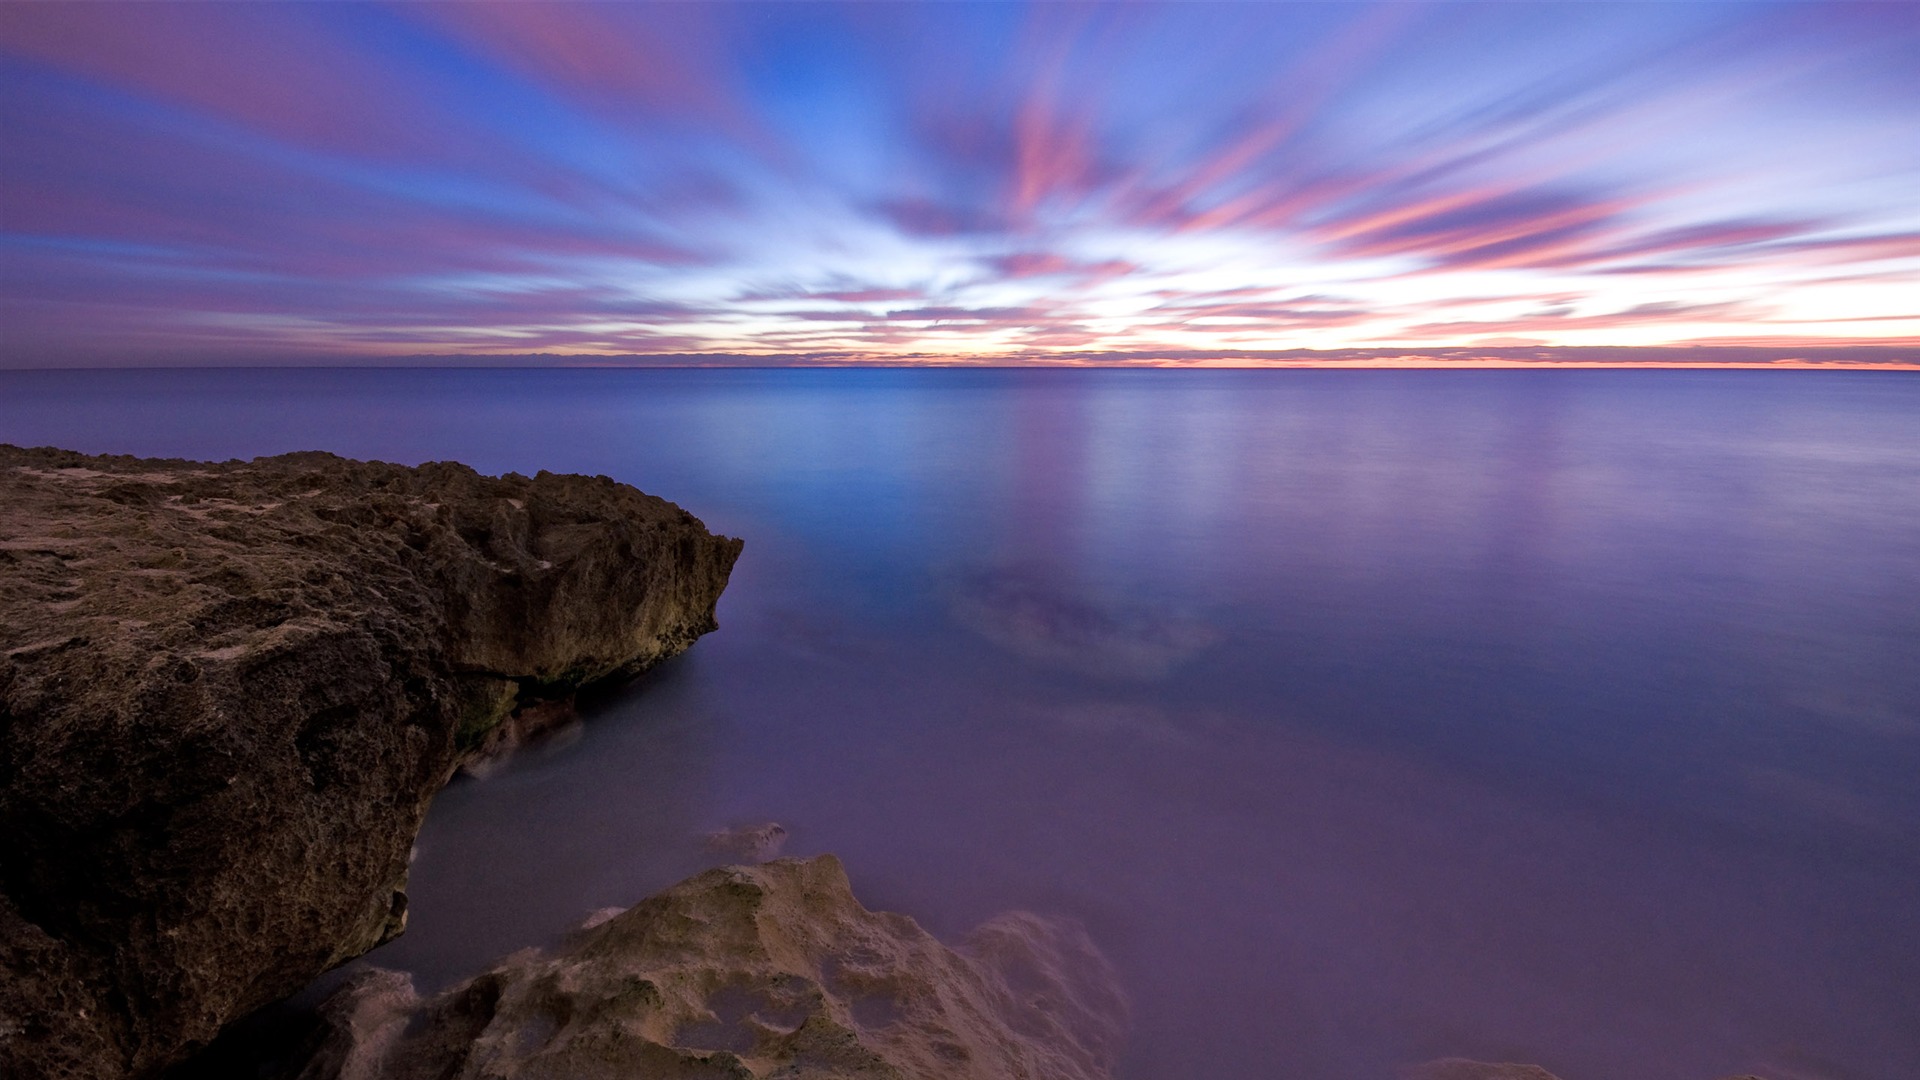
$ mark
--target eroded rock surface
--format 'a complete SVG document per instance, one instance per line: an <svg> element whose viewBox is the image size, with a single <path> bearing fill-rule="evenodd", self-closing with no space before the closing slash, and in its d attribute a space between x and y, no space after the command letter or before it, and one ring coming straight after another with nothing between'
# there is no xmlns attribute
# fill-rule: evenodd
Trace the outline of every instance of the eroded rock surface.
<svg viewBox="0 0 1920 1080"><path fill-rule="evenodd" d="M978 928L957 948L947 948L904 915L870 912L856 901L838 859L823 856L708 871L611 917L589 922L568 945L548 955L528 949L464 985L422 1001L405 975L375 969L359 973L322 1008L326 1029L300 1080L506 1080L541 1077L595 1080L614 1077L821 1080L1088 1080L1109 1076L1124 1039L1127 1010L1108 965L1076 926L1023 913L1004 915Z"/></svg>
<svg viewBox="0 0 1920 1080"><path fill-rule="evenodd" d="M394 936L404 924L407 855L429 799L458 765L562 714L577 687L638 674L714 628L714 607L740 548L673 505L607 479L551 475L491 479L454 463L408 468L310 453L214 465L0 447L0 887L0 1076L102 1078L149 1074L212 1037L224 1022L300 988L318 974Z"/></svg>

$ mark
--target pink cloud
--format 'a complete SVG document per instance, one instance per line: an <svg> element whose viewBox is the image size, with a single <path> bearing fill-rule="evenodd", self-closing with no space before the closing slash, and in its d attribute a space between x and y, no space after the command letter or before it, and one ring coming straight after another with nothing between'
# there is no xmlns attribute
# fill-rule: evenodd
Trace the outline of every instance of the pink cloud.
<svg viewBox="0 0 1920 1080"><path fill-rule="evenodd" d="M483 148L472 146L479 133L458 114L435 106L428 85L383 63L329 25L324 7L278 5L87 3L10 5L0 24L0 50L65 71L116 85L294 143L362 156L417 161L423 157L474 162Z"/></svg>
<svg viewBox="0 0 1920 1080"><path fill-rule="evenodd" d="M1044 277L1069 277L1077 279L1078 284L1090 284L1128 275L1139 270L1138 264L1120 259L1086 262L1052 252L1030 251L1001 256L988 261L1000 277L1017 280Z"/></svg>
<svg viewBox="0 0 1920 1080"><path fill-rule="evenodd" d="M507 64L539 84L614 110L638 108L697 121L720 123L740 134L754 127L747 110L718 73L726 70L717 26L702 5L642 5L484 2L410 6L408 14Z"/></svg>

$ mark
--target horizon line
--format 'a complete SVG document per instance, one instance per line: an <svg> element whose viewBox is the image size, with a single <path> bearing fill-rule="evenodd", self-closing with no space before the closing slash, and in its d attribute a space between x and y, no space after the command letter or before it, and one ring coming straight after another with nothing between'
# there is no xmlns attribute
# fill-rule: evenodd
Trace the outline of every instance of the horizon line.
<svg viewBox="0 0 1920 1080"><path fill-rule="evenodd" d="M0 360L0 371L94 370L341 369L448 370L454 369L783 370L829 369L1142 370L1527 370L1539 369L1632 370L1920 370L1920 341L1900 340L1882 344L1739 341L1695 345L1563 346L1528 344L1429 347L1379 346L1334 349L1128 350L1034 353L862 353L853 351L467 352L372 353L300 351L248 355L236 349L212 354L106 358L68 355L67 362L20 356Z"/></svg>
<svg viewBox="0 0 1920 1080"><path fill-rule="evenodd" d="M1791 371L1920 372L1920 361L1539 361L1414 361L1399 363L1371 361L1273 362L1250 364L1174 363L1055 363L824 362L753 364L725 363L571 363L437 364L316 362L40 366L30 367L0 367L0 373L216 371L848 371L852 370L1107 371L1392 371L1549 371L1553 370Z"/></svg>

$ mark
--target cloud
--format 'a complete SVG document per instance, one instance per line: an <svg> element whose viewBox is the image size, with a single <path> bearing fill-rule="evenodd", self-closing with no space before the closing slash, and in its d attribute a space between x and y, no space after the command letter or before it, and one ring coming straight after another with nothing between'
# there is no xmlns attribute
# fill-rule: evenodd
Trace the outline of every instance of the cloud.
<svg viewBox="0 0 1920 1080"><path fill-rule="evenodd" d="M1455 336L1467 334L1561 333L1571 330L1628 327L1662 323L1697 323L1718 321L1753 322L1765 318L1767 309L1744 303L1690 304L1666 301L1639 304L1620 311L1579 316L1562 310L1549 310L1506 320L1468 320L1422 323L1409 328L1410 333Z"/></svg>
<svg viewBox="0 0 1920 1080"><path fill-rule="evenodd" d="M550 5L18 5L0 25L0 292L20 323L0 343L0 364L57 356L173 356L256 347L261 355L529 349L717 355L1198 363L1384 347L1430 357L1468 341L1651 346L1698 341L1902 342L1912 338L1920 249L1911 203L1920 26L1879 13L1714 5L1571 9L1549 21L1500 5Z"/></svg>
<svg viewBox="0 0 1920 1080"><path fill-rule="evenodd" d="M1080 284L1099 282L1131 274L1140 269L1139 265L1124 259L1110 259L1095 261L1084 261L1054 252L1024 251L990 258L987 265L998 275L1005 278L1020 279L1048 277L1064 279Z"/></svg>
<svg viewBox="0 0 1920 1080"><path fill-rule="evenodd" d="M740 294L736 299L741 302L756 302L798 300L826 300L852 304L889 302L925 299L925 293L919 289L860 286L848 288L811 289L796 287L756 290Z"/></svg>
<svg viewBox="0 0 1920 1080"><path fill-rule="evenodd" d="M993 323L1010 323L1018 325L1031 325L1047 321L1051 317L1047 311L1018 307L967 309L958 307L921 307L909 309L900 309L887 312L885 317L891 321Z"/></svg>
<svg viewBox="0 0 1920 1080"><path fill-rule="evenodd" d="M937 238L997 234L1006 227L1005 219L989 208L918 197L909 197L879 202L873 209L894 227L909 236Z"/></svg>

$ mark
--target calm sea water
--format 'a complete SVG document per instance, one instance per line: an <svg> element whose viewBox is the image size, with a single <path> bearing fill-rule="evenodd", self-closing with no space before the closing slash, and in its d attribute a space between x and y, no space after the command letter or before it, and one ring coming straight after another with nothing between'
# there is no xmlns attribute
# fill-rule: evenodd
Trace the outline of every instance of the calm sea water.
<svg viewBox="0 0 1920 1080"><path fill-rule="evenodd" d="M1138 1016L1126 1078L1388 1078L1398 1065L1444 1055L1541 1062L1568 1080L1706 1080L1748 1070L1778 1080L1907 1080L1920 1075L1920 379L1894 373L1616 372L296 371L0 374L0 440L134 454L224 458L312 448L403 462L456 458L483 470L602 472L672 499L748 545L720 612L722 630L594 714L576 740L534 751L501 776L445 791L419 842L410 933L372 958L438 986L717 861L700 838L725 826L774 819L791 830L790 853L839 852L868 906L906 911L945 936L1009 907L1068 914L1084 921L1123 973Z"/></svg>

